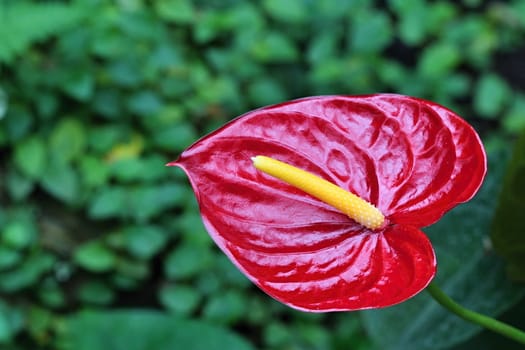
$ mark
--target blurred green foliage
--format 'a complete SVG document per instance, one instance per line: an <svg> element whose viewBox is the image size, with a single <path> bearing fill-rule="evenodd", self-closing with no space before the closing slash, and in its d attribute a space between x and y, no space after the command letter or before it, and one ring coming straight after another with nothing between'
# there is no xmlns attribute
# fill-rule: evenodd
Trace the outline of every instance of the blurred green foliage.
<svg viewBox="0 0 525 350"><path fill-rule="evenodd" d="M202 135L247 110L293 98L317 94L355 94L379 92L397 92L435 100L461 113L482 132L490 152L525 126L525 7L523 1L329 0L226 0L87 0L53 1L1 0L0 5L0 145L2 149L0 192L0 348L5 349L131 349L174 349L179 334L190 348L275 349L373 349L375 340L366 336L358 313L319 315L304 314L288 309L261 293L217 250L203 228L192 193L182 172L163 166Z"/></svg>

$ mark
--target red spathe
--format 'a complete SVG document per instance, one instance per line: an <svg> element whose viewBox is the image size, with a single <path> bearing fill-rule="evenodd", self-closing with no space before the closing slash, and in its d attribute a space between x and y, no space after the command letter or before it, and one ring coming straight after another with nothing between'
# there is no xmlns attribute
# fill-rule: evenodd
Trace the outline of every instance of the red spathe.
<svg viewBox="0 0 525 350"><path fill-rule="evenodd" d="M305 98L263 108L247 113L201 139L184 151L177 161L169 164L179 166L187 173L197 198L204 223L212 238L242 272L269 295L289 306L306 311L346 311L390 306L410 298L426 287L436 273L435 253L427 237L420 229L433 223L454 206L471 198L481 185L486 171L486 156L479 137L470 125L448 109L431 102L411 97L391 94L379 94L363 96L322 96ZM256 170L252 165L251 156L265 155L285 162L320 176L372 203L385 215L387 221L382 229L373 231L362 226L330 206L289 185Z"/></svg>

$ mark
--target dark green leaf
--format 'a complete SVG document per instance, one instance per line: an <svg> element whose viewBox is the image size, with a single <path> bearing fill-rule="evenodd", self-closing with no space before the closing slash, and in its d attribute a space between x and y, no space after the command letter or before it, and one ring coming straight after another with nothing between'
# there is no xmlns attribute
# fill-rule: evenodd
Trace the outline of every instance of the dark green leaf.
<svg viewBox="0 0 525 350"><path fill-rule="evenodd" d="M2 235L2 242L13 249L22 249L28 247L35 240L36 236L35 229L31 223L25 220L18 220L9 223L4 229Z"/></svg>
<svg viewBox="0 0 525 350"><path fill-rule="evenodd" d="M477 83L474 99L474 107L477 113L486 118L496 118L509 99L510 93L508 86L499 76L492 74L485 74Z"/></svg>
<svg viewBox="0 0 525 350"><path fill-rule="evenodd" d="M119 187L106 187L96 195L93 199L90 206L89 211L90 216L97 219L101 219L118 216L124 213L127 207L127 196L126 192L123 188Z"/></svg>
<svg viewBox="0 0 525 350"><path fill-rule="evenodd" d="M86 281L79 286L77 292L77 297L82 301L86 303L101 305L106 305L113 301L115 296L113 291L107 284L100 281Z"/></svg>
<svg viewBox="0 0 525 350"><path fill-rule="evenodd" d="M121 182L127 182L140 180L141 181L154 181L159 180L166 175L166 169L165 164L167 163L165 159L157 156L153 156L145 158L126 158L113 162L110 166L111 174L117 178Z"/></svg>
<svg viewBox="0 0 525 350"><path fill-rule="evenodd" d="M172 152L177 152L183 150L197 139L197 133L194 128L190 123L185 123L181 124L179 123L165 128L155 133L154 137L154 141L157 146L162 149L169 150Z"/></svg>
<svg viewBox="0 0 525 350"><path fill-rule="evenodd" d="M41 338L45 338L50 330L54 320L52 313L48 310L41 308L37 306L31 306L25 316L28 330L32 337Z"/></svg>
<svg viewBox="0 0 525 350"><path fill-rule="evenodd" d="M108 67L107 72L114 85L129 88L138 86L143 78L139 73L140 69L134 61L130 60L122 60L118 61L115 61ZM116 44L122 45L126 46L124 41L116 41ZM125 50L125 46L121 49Z"/></svg>
<svg viewBox="0 0 525 350"><path fill-rule="evenodd" d="M459 64L461 56L459 50L454 46L444 43L445 44L440 43L427 47L423 52L418 65L418 70L423 77L433 78L435 79L442 78L451 72L453 68Z"/></svg>
<svg viewBox="0 0 525 350"><path fill-rule="evenodd" d="M119 118L123 108L123 99L120 93L117 89L111 89L98 89L94 94L93 100L92 102L94 111L108 119L117 119Z"/></svg>
<svg viewBox="0 0 525 350"><path fill-rule="evenodd" d="M7 247L3 245L0 245L0 271L3 270L9 269L16 265L17 264L22 260L23 256L21 252L13 249L11 247Z"/></svg>
<svg viewBox="0 0 525 350"><path fill-rule="evenodd" d="M290 332L286 325L281 322L273 321L264 328L264 333L263 335L265 343L272 348L281 348L287 345L292 342L293 336Z"/></svg>
<svg viewBox="0 0 525 350"><path fill-rule="evenodd" d="M400 17L399 26L399 34L402 40L409 45L415 45L421 43L426 38L427 32L427 18L428 14L427 9L423 0L395 0L391 1L393 9L395 10Z"/></svg>
<svg viewBox="0 0 525 350"><path fill-rule="evenodd" d="M66 79L63 83L63 87L64 91L72 97L80 101L86 101L92 97L95 86L94 87L95 83L92 75L86 70L81 70L73 72Z"/></svg>
<svg viewBox="0 0 525 350"><path fill-rule="evenodd" d="M164 266L166 277L172 279L180 279L192 277L208 268L210 266L212 257L213 257L209 248L190 244L185 244L177 247L168 255L165 261Z"/></svg>
<svg viewBox="0 0 525 350"><path fill-rule="evenodd" d="M120 257L117 263L116 269L116 273L122 278L126 279L127 278L136 280L140 280L146 278L150 272L150 270L147 262L143 260L139 260L128 258L124 258Z"/></svg>
<svg viewBox="0 0 525 350"><path fill-rule="evenodd" d="M12 340L16 334L20 331L23 326L24 321L23 316L19 310L12 307L0 299L0 344L5 344Z"/></svg>
<svg viewBox="0 0 525 350"><path fill-rule="evenodd" d="M0 61L8 62L12 62L15 56L21 53L25 50L33 43L65 30L74 25L78 25L82 17L81 8L73 6L57 3L34 3L16 2L12 4L3 4L0 8L0 14L2 17L2 25L0 28Z"/></svg>
<svg viewBox="0 0 525 350"><path fill-rule="evenodd" d="M525 129L525 113L522 111L525 111L525 96L519 93L514 96L514 100L509 110L506 114L503 120L503 124L506 130L513 133L518 132Z"/></svg>
<svg viewBox="0 0 525 350"><path fill-rule="evenodd" d="M55 263L55 259L52 255L40 252L35 252L28 257L25 261L14 269L6 272L2 272L2 278L0 278L0 291L9 292L15 292L33 285L38 282L42 275L49 272Z"/></svg>
<svg viewBox="0 0 525 350"><path fill-rule="evenodd" d="M129 350L176 349L209 350L249 350L253 348L248 342L236 335L222 328L215 327L199 321L186 320L153 311L125 310L121 311L105 312L86 311L72 315L64 320L63 329L59 336L59 349L91 350L96 349Z"/></svg>
<svg viewBox="0 0 525 350"><path fill-rule="evenodd" d="M253 42L251 52L256 60L259 60L263 62L290 62L294 61L298 58L299 54L294 42L293 42L286 36L281 33L275 32L269 32L264 36Z"/></svg>
<svg viewBox="0 0 525 350"><path fill-rule="evenodd" d="M280 83L269 77L267 78L263 78L255 81L249 86L248 90L248 94L251 100L255 105L262 106L277 103L286 100L286 93L282 87Z"/></svg>
<svg viewBox="0 0 525 350"><path fill-rule="evenodd" d="M505 258L508 264L508 270L513 278L525 282L525 222L522 217L525 211L525 128L516 142L514 149L514 153L508 166L503 183L503 188L501 192L492 225L491 237L495 250Z"/></svg>
<svg viewBox="0 0 525 350"><path fill-rule="evenodd" d="M308 60L312 63L316 64L335 56L337 54L338 42L341 36L341 31L328 30L323 32L319 33L315 36L310 41L307 53Z"/></svg>
<svg viewBox="0 0 525 350"><path fill-rule="evenodd" d="M163 230L155 226L133 226L125 229L123 233L124 237L125 245L130 253L135 257L141 259L149 259L165 246L168 237Z"/></svg>
<svg viewBox="0 0 525 350"><path fill-rule="evenodd" d="M17 144L14 155L14 162L23 174L33 179L39 179L42 175L45 169L46 157L45 143L37 136L33 136Z"/></svg>
<svg viewBox="0 0 525 350"><path fill-rule="evenodd" d="M89 155L85 155L81 158L79 167L80 171L80 176L82 183L86 186L91 188L93 187L95 188L106 184L109 176L109 170L108 166L102 159Z"/></svg>
<svg viewBox="0 0 525 350"><path fill-rule="evenodd" d="M192 313L197 307L200 300L200 296L197 291L193 288L180 284L174 285L166 285L161 288L159 294L159 298L164 307L171 311L175 313L180 314L186 315Z"/></svg>
<svg viewBox="0 0 525 350"><path fill-rule="evenodd" d="M163 102L159 95L153 91L148 90L144 90L136 93L129 97L126 103L127 108L132 112L140 116L147 117L159 113L163 106Z"/></svg>
<svg viewBox="0 0 525 350"><path fill-rule="evenodd" d="M16 200L21 200L28 196L34 187L34 181L27 177L22 175L17 169L13 168L8 170L7 176L5 180L6 182L7 189L11 197Z"/></svg>
<svg viewBox="0 0 525 350"><path fill-rule="evenodd" d="M97 272L103 272L108 271L114 268L116 263L116 257L114 253L99 240L93 240L78 247L74 254L74 261L80 266L90 271Z"/></svg>
<svg viewBox="0 0 525 350"><path fill-rule="evenodd" d="M6 136L9 140L17 141L21 139L27 135L34 123L33 116L31 112L27 108L17 105L10 105L9 113L6 116L4 120L2 120L3 128L5 128Z"/></svg>
<svg viewBox="0 0 525 350"><path fill-rule="evenodd" d="M198 212L193 210L189 210L177 219L176 226L177 232L181 232L184 237L185 241L194 245L198 245L205 246L209 247L213 242L203 225L201 217Z"/></svg>
<svg viewBox="0 0 525 350"><path fill-rule="evenodd" d="M159 16L164 19L178 23L188 23L192 21L195 16L195 12L191 1L185 0L172 1L168 0L157 0L155 3L155 9Z"/></svg>
<svg viewBox="0 0 525 350"><path fill-rule="evenodd" d="M182 204L183 200L187 198L188 193L186 188L179 184L173 183L175 184L168 184L136 187L129 191L127 199L127 213L139 222L144 222L159 214L163 211L178 205Z"/></svg>
<svg viewBox="0 0 525 350"><path fill-rule="evenodd" d="M55 280L50 278L51 279L46 279L43 283L39 284L38 293L39 300L46 306L50 308L56 308L63 307L66 302L66 297L64 292L59 284Z"/></svg>
<svg viewBox="0 0 525 350"><path fill-rule="evenodd" d="M368 53L368 54L381 51L389 44L392 39L392 30L390 21L388 16L380 12L371 12L369 11L358 14L351 27L350 46L353 53Z"/></svg>
<svg viewBox="0 0 525 350"><path fill-rule="evenodd" d="M54 162L50 162L46 167L41 182L43 188L49 193L59 199L66 202L72 203L76 200L78 200L79 186L78 175L72 167L66 164Z"/></svg>
<svg viewBox="0 0 525 350"><path fill-rule="evenodd" d="M80 156L84 151L86 143L86 137L83 124L78 119L68 118L62 120L56 124L56 126L51 134L49 141L49 150L54 160L55 160L61 163L70 161Z"/></svg>
<svg viewBox="0 0 525 350"><path fill-rule="evenodd" d="M305 6L306 2L302 0L288 0L284 2L277 0L264 0L263 5L266 10L273 17L284 22L299 22L303 21L307 18L308 14L308 8Z"/></svg>
<svg viewBox="0 0 525 350"><path fill-rule="evenodd" d="M247 311L247 305L246 300L243 295L233 290L231 290L219 294L213 297L205 306L203 312L204 318L214 322L215 323L222 323L224 324L233 323L239 320Z"/></svg>

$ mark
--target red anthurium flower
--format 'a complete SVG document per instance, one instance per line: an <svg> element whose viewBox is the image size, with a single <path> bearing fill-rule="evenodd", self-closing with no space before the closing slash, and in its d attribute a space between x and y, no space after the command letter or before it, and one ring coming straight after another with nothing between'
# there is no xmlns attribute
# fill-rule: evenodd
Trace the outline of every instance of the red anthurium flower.
<svg viewBox="0 0 525 350"><path fill-rule="evenodd" d="M479 188L486 172L486 157L478 135L465 121L449 110L429 101L394 94L379 94L364 96L326 96L305 98L255 110L236 119L190 146L172 165L180 166L188 175L198 201L205 226L215 241L241 271L263 290L276 299L295 308L308 311L343 311L390 306L410 298L426 287L435 275L436 261L432 246L420 228L434 223L447 211L459 203L469 200ZM306 171L326 180L374 205L384 216L384 222L377 228L368 228L321 200L255 167L251 159L259 155L270 157Z"/></svg>

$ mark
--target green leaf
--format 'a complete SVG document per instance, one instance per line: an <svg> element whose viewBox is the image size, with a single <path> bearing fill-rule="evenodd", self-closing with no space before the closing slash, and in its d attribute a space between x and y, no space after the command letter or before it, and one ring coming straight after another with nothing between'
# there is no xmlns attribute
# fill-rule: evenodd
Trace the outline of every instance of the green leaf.
<svg viewBox="0 0 525 350"><path fill-rule="evenodd" d="M492 119L497 118L510 97L510 90L505 81L495 74L489 73L482 76L476 87L474 98L474 110L483 117Z"/></svg>
<svg viewBox="0 0 525 350"><path fill-rule="evenodd" d="M36 251L26 258L22 264L18 265L15 269L4 272L2 272L2 278L0 278L0 291L9 292L15 292L25 288L27 288L37 283L37 282L44 274L49 272L55 263L55 257L49 254Z"/></svg>
<svg viewBox="0 0 525 350"><path fill-rule="evenodd" d="M263 6L268 13L274 18L284 22L288 22L295 23L304 21L308 15L308 10L306 6L305 7L306 2L302 0L289 0L285 1L275 0L263 0Z"/></svg>
<svg viewBox="0 0 525 350"><path fill-rule="evenodd" d="M109 169L107 165L104 161L97 157L90 155L85 155L80 159L80 163L79 167L80 171L80 176L82 183L86 186L90 188L96 188L105 185L108 179L109 175Z"/></svg>
<svg viewBox="0 0 525 350"><path fill-rule="evenodd" d="M350 46L353 52L358 53L373 53L382 51L391 41L393 37L391 24L389 18L385 13L379 12L364 11L364 12L357 15L351 26Z"/></svg>
<svg viewBox="0 0 525 350"><path fill-rule="evenodd" d="M117 264L116 269L116 273L122 278L128 278L136 280L140 280L146 278L150 272L149 266L147 261L141 260L131 259L127 259L120 257Z"/></svg>
<svg viewBox="0 0 525 350"><path fill-rule="evenodd" d="M9 269L16 265L17 264L23 259L23 255L20 251L14 250L13 249L9 247L5 247L4 245L0 245L0 271L3 270Z"/></svg>
<svg viewBox="0 0 525 350"><path fill-rule="evenodd" d="M168 237L163 230L155 226L133 226L125 229L123 233L125 245L128 251L135 257L141 259L149 259L152 257L164 247L167 241Z"/></svg>
<svg viewBox="0 0 525 350"><path fill-rule="evenodd" d="M153 217L172 207L182 204L183 200L187 198L187 188L179 184L173 183L175 184L168 184L149 186L141 186L131 189L128 194L127 213L139 222L144 222L149 220Z"/></svg>
<svg viewBox="0 0 525 350"><path fill-rule="evenodd" d="M418 70L423 77L425 77L437 79L442 78L450 73L460 62L461 55L457 48L447 43L438 43L440 44L435 44L428 47L423 51L420 61L418 63Z"/></svg>
<svg viewBox="0 0 525 350"><path fill-rule="evenodd" d="M123 107L123 99L121 95L120 91L115 88L101 88L96 90L92 101L92 107L95 112L103 116L108 119L118 119L121 115Z"/></svg>
<svg viewBox="0 0 525 350"><path fill-rule="evenodd" d="M329 20L339 19L341 17L346 17L350 13L354 13L358 8L362 6L363 1L345 1L343 2L339 0L318 0L311 3L314 7L311 11L321 18Z"/></svg>
<svg viewBox="0 0 525 350"><path fill-rule="evenodd" d="M54 321L53 315L50 311L37 306L30 306L26 312L25 316L28 330L30 334L34 339L39 338L41 339L46 337L52 326Z"/></svg>
<svg viewBox="0 0 525 350"><path fill-rule="evenodd" d="M154 134L154 138L153 140L157 146L161 149L170 150L168 151L175 152L182 151L197 139L197 133L193 125L189 123L178 123L160 130Z"/></svg>
<svg viewBox="0 0 525 350"><path fill-rule="evenodd" d="M247 341L225 329L210 325L200 321L187 320L153 311L131 310L122 310L118 311L83 311L64 319L62 328L58 336L59 349L91 350L96 349L129 350L176 349L209 350L249 350L254 349Z"/></svg>
<svg viewBox="0 0 525 350"><path fill-rule="evenodd" d="M73 260L80 266L90 271L97 272L104 272L112 270L115 267L117 258L113 251L108 248L101 240L93 240L82 245L75 250Z"/></svg>
<svg viewBox="0 0 525 350"><path fill-rule="evenodd" d="M405 43L411 46L421 43L427 37L427 27L426 29L428 14L428 8L423 0L391 0L393 10L400 16L398 32L401 38Z"/></svg>
<svg viewBox="0 0 525 350"><path fill-rule="evenodd" d="M495 250L506 259L508 266L507 270L513 278L521 281L525 281L525 222L523 216L525 209L525 128L516 142L513 155L507 169L503 183L503 188L500 194L492 226L491 237Z"/></svg>
<svg viewBox="0 0 525 350"><path fill-rule="evenodd" d="M177 218L175 225L177 232L181 232L184 237L185 241L194 245L198 245L206 247L213 245L213 242L206 230L203 224L202 219L200 215L197 210L187 210L184 214ZM197 205L193 196L192 195L191 199L195 206Z"/></svg>
<svg viewBox="0 0 525 350"><path fill-rule="evenodd" d="M308 50L306 55L309 61L314 64L318 64L337 55L337 50L339 45L338 41L340 40L341 34L341 30L327 30L321 32L317 34L310 40Z"/></svg>
<svg viewBox="0 0 525 350"><path fill-rule="evenodd" d="M282 348L292 342L293 336L286 325L277 321L273 321L265 327L263 336L266 344L273 348Z"/></svg>
<svg viewBox="0 0 525 350"><path fill-rule="evenodd" d="M62 164L55 162L51 162L47 166L41 181L42 186L48 193L65 202L72 203L78 199L79 187L78 175L72 167L66 164Z"/></svg>
<svg viewBox="0 0 525 350"><path fill-rule="evenodd" d="M121 187L106 187L94 196L89 209L89 214L92 218L99 219L103 219L113 217L117 217L125 212L127 205L127 195L125 189Z"/></svg>
<svg viewBox="0 0 525 350"><path fill-rule="evenodd" d="M0 60L9 63L19 54L25 51L34 42L45 39L53 35L66 30L74 25L78 25L83 17L82 8L58 3L27 3L19 1L0 5L0 16L2 19L2 26L0 26Z"/></svg>
<svg viewBox="0 0 525 350"><path fill-rule="evenodd" d="M159 298L164 307L173 312L179 314L187 315L193 312L197 308L201 298L198 292L194 288L180 284L175 285L164 285L159 292Z"/></svg>
<svg viewBox="0 0 525 350"><path fill-rule="evenodd" d="M246 299L238 291L231 290L217 294L211 298L204 308L203 313L204 318L217 323L229 324L234 323L240 319L247 311L247 306Z"/></svg>
<svg viewBox="0 0 525 350"><path fill-rule="evenodd" d="M23 326L24 320L23 316L20 311L15 308L10 306L2 300L0 298L0 344L5 344L11 341L14 337L21 329Z"/></svg>
<svg viewBox="0 0 525 350"><path fill-rule="evenodd" d="M155 9L160 18L177 23L188 23L192 22L195 16L195 11L191 2L187 0L180 0L176 1L166 0L156 0L154 4L155 5Z"/></svg>
<svg viewBox="0 0 525 350"><path fill-rule="evenodd" d="M29 111L27 107L14 104L9 106L9 113L6 115L5 120L2 120L3 128L5 128L6 136L9 140L16 141L20 142L23 138L27 136L34 124L32 112Z"/></svg>
<svg viewBox="0 0 525 350"><path fill-rule="evenodd" d="M163 178L166 174L166 170L165 166L166 162L165 158L154 156L144 158L125 158L114 162L110 164L111 175L115 176L119 182L146 181L157 181Z"/></svg>
<svg viewBox="0 0 525 350"><path fill-rule="evenodd" d="M145 91L140 91L130 96L126 102L127 107L131 112L141 116L147 117L156 114L160 112L163 106L163 102L159 95L153 91L149 90L143 90Z"/></svg>
<svg viewBox="0 0 525 350"><path fill-rule="evenodd" d="M490 170L480 191L473 200L455 208L444 216L439 222L426 229L436 251L438 263L438 271L435 283L457 302L466 307L490 316L497 316L520 300L525 294L525 289L511 283L505 276L503 263L499 257L485 250L484 243L488 238L491 221L495 210L494 198L499 190L506 157L499 154L492 154L489 165ZM415 297L391 308L363 312L365 325L372 338L384 348L391 350L413 348L424 350L448 348L465 340L479 332L480 328L461 319L441 308L427 293L423 292Z"/></svg>
<svg viewBox="0 0 525 350"><path fill-rule="evenodd" d="M5 180L7 189L11 198L17 200L21 200L25 198L30 194L34 187L34 181L27 177L22 175L17 169L13 168L8 169L7 175Z"/></svg>
<svg viewBox="0 0 525 350"><path fill-rule="evenodd" d="M95 86L95 82L93 77L87 70L80 70L72 72L66 78L63 82L63 87L64 91L72 97L80 101L85 102L89 100L93 95L94 90Z"/></svg>
<svg viewBox="0 0 525 350"><path fill-rule="evenodd" d="M61 285L55 280L50 277L39 284L39 287L37 292L39 300L46 306L49 308L57 308L65 306L66 302L66 296L63 290Z"/></svg>
<svg viewBox="0 0 525 350"><path fill-rule="evenodd" d="M99 305L106 305L112 302L115 296L113 291L107 284L100 281L86 281L79 286L77 292L77 296L82 302Z"/></svg>
<svg viewBox="0 0 525 350"><path fill-rule="evenodd" d="M83 154L86 144L86 137L83 124L79 120L71 118L66 118L58 122L50 136L49 143L49 151L51 152L53 159L61 163L70 161L77 158Z"/></svg>
<svg viewBox="0 0 525 350"><path fill-rule="evenodd" d="M280 102L286 100L286 93L279 82L269 77L256 80L248 86L248 94L251 101L253 101L254 105L261 106L268 105Z"/></svg>
<svg viewBox="0 0 525 350"><path fill-rule="evenodd" d="M36 235L35 229L31 223L27 221L23 220L18 220L10 223L4 228L2 236L2 242L8 246L14 249L22 249L27 247L35 241Z"/></svg>
<svg viewBox="0 0 525 350"><path fill-rule="evenodd" d="M170 279L182 279L192 277L205 270L211 265L213 257L209 248L190 244L183 244L172 250L165 260L164 267L166 277Z"/></svg>
<svg viewBox="0 0 525 350"><path fill-rule="evenodd" d="M19 168L22 173L32 179L39 179L42 175L45 169L46 162L45 143L37 136L32 136L17 144L14 153L14 159L15 165Z"/></svg>
<svg viewBox="0 0 525 350"><path fill-rule="evenodd" d="M140 69L137 63L130 59L122 59L117 61L113 61L107 68L107 73L112 82L112 86L118 86L126 88L131 88L139 86L143 80L143 76L139 75ZM117 40L115 44L125 44L123 40Z"/></svg>
<svg viewBox="0 0 525 350"><path fill-rule="evenodd" d="M517 93L514 97L514 100L508 111L505 115L503 120L503 124L506 131L513 133L515 133L525 129L525 95Z"/></svg>
<svg viewBox="0 0 525 350"><path fill-rule="evenodd" d="M281 33L273 31L275 32L269 32L265 35L252 43L251 52L255 59L265 63L274 62L290 62L294 61L299 57L299 53L293 41L287 36Z"/></svg>
<svg viewBox="0 0 525 350"><path fill-rule="evenodd" d="M487 67L491 62L491 58L494 50L500 45L501 38L501 34L490 20L488 22L484 16L471 15L467 15L460 20L452 22L451 25L440 28L440 36L449 43L453 43L456 47L461 48L462 56L475 67L479 69L483 67Z"/></svg>

